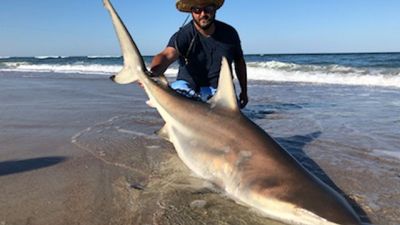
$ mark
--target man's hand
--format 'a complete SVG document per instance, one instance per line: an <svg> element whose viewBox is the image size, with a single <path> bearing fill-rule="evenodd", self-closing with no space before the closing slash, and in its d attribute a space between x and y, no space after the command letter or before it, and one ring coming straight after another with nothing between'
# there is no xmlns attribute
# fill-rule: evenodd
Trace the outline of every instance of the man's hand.
<svg viewBox="0 0 400 225"><path fill-rule="evenodd" d="M242 109L246 106L248 102L248 98L247 93L245 93L241 92L239 96L239 107Z"/></svg>
<svg viewBox="0 0 400 225"><path fill-rule="evenodd" d="M147 75L151 78L157 77L160 76L151 71L148 71ZM144 88L144 86L138 79L137 84L142 88Z"/></svg>
<svg viewBox="0 0 400 225"><path fill-rule="evenodd" d="M139 81L137 81L138 86L141 86L139 87L144 88L144 85Z"/></svg>

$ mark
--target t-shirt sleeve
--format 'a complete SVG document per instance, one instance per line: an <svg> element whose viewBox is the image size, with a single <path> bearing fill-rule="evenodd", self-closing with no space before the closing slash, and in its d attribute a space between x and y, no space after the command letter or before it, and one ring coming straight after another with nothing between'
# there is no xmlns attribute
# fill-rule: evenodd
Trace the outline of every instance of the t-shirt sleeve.
<svg viewBox="0 0 400 225"><path fill-rule="evenodd" d="M175 43L176 45L177 32L173 35L172 35L167 45L167 47L171 47L176 48Z"/></svg>
<svg viewBox="0 0 400 225"><path fill-rule="evenodd" d="M187 50L189 46L189 44L191 40L191 35L186 29L184 30L180 30L175 33L170 39L167 45L167 47L172 47L176 49L179 53L180 54L184 54Z"/></svg>
<svg viewBox="0 0 400 225"><path fill-rule="evenodd" d="M234 54L234 59L239 59L243 57L243 52L241 44L241 41L239 36L236 30L234 30L234 36L233 34L235 41L235 46L236 46Z"/></svg>

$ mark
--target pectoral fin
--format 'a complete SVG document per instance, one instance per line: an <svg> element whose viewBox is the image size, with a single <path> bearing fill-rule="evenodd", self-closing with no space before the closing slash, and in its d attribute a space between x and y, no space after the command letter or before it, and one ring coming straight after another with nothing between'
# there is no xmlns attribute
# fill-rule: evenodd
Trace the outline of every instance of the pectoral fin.
<svg viewBox="0 0 400 225"><path fill-rule="evenodd" d="M162 138L166 140L170 141L170 138L167 125L166 123L164 126L154 133L156 134Z"/></svg>

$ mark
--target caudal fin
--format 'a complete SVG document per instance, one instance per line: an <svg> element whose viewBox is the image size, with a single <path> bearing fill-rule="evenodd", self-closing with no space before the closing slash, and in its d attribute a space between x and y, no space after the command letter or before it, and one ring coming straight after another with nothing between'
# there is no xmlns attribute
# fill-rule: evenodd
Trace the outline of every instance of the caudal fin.
<svg viewBox="0 0 400 225"><path fill-rule="evenodd" d="M110 77L111 80L119 84L128 84L136 81L138 78L132 70L128 67L124 67L117 75L114 75Z"/></svg>
<svg viewBox="0 0 400 225"><path fill-rule="evenodd" d="M123 57L124 62L124 66L122 70L116 75L110 78L117 83L122 84L127 84L135 81L139 79L139 74L145 75L147 70L144 63L143 59L139 51L130 34L123 23L113 7L109 0L104 0L103 2L105 7L109 12L119 41Z"/></svg>

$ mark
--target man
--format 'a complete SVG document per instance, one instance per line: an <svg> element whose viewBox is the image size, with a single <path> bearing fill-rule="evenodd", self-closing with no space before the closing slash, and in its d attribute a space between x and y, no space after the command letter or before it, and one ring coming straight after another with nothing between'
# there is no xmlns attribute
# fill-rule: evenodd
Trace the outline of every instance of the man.
<svg viewBox="0 0 400 225"><path fill-rule="evenodd" d="M247 75L246 66L240 41L238 34L234 28L222 22L215 20L216 12L222 5L225 0L177 0L176 5L177 9L182 12L190 12L192 16L192 21L183 27L171 37L167 47L153 58L151 65L151 72L156 76L163 74L166 70L175 60L179 59L179 70L176 81L171 84L171 88L175 89L179 93L186 95L188 97L196 98L205 101L214 95L216 91L221 64L222 56L226 57L230 65L233 61L235 65L235 71L240 84L241 92L239 95L239 107L244 108L248 102L247 89Z"/></svg>

